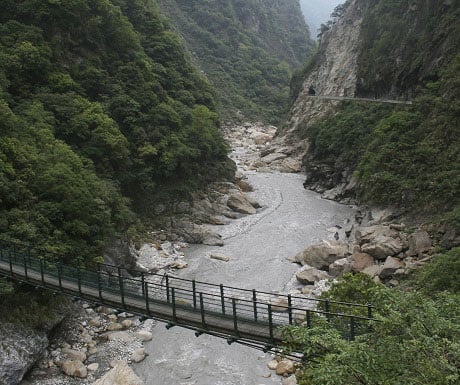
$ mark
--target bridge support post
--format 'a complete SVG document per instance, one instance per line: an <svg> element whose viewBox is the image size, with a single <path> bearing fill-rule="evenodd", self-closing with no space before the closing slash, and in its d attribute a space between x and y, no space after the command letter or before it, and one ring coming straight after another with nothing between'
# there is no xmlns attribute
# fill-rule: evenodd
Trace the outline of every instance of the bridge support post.
<svg viewBox="0 0 460 385"><path fill-rule="evenodd" d="M77 275L78 289L80 297L82 296L82 291L81 274L81 270L80 261L77 268Z"/></svg>
<svg viewBox="0 0 460 385"><path fill-rule="evenodd" d="M273 344L274 339L273 328L273 318L272 309L272 305L270 302L268 305L268 313L269 331L270 339Z"/></svg>
<svg viewBox="0 0 460 385"><path fill-rule="evenodd" d="M28 268L27 263L26 256L23 256L24 272L26 280L28 280Z"/></svg>
<svg viewBox="0 0 460 385"><path fill-rule="evenodd" d="M306 310L306 317L307 327L310 328L311 328L311 315L310 310Z"/></svg>
<svg viewBox="0 0 460 385"><path fill-rule="evenodd" d="M351 316L350 319L350 339L352 342L355 338L355 317Z"/></svg>
<svg viewBox="0 0 460 385"><path fill-rule="evenodd" d="M13 263L12 259L11 254L9 251L8 253L9 267L11 276L13 277L14 276L13 267Z"/></svg>
<svg viewBox="0 0 460 385"><path fill-rule="evenodd" d="M292 297L289 293L288 298L288 308L289 324L292 325L293 323L292 305Z"/></svg>
<svg viewBox="0 0 460 385"><path fill-rule="evenodd" d="M224 292L224 288L223 284L220 284L220 292L221 300L222 314L225 315L225 301Z"/></svg>
<svg viewBox="0 0 460 385"><path fill-rule="evenodd" d="M97 267L97 277L98 291L100 300L102 301L102 292L101 275L101 266L98 262Z"/></svg>
<svg viewBox="0 0 460 385"><path fill-rule="evenodd" d="M173 322L176 323L177 321L176 303L175 296L175 289L176 288L172 287L171 298L172 296L172 302L173 318Z"/></svg>
<svg viewBox="0 0 460 385"><path fill-rule="evenodd" d="M142 295L145 296L145 276L143 271L141 274L141 285Z"/></svg>
<svg viewBox="0 0 460 385"><path fill-rule="evenodd" d="M58 276L59 288L61 292L63 291L62 280L62 261L60 257L57 266Z"/></svg>
<svg viewBox="0 0 460 385"><path fill-rule="evenodd" d="M326 318L329 323L331 320L331 315L329 314L330 312L330 302L328 299L325 302L325 304Z"/></svg>
<svg viewBox="0 0 460 385"><path fill-rule="evenodd" d="M206 326L205 317L204 304L203 293L200 292L199 294L200 302L200 307L201 317L202 325L203 329L204 329L208 328Z"/></svg>
<svg viewBox="0 0 460 385"><path fill-rule="evenodd" d="M122 275L122 271L121 267L118 267L118 277L119 283L120 293L122 305L123 308L127 307L125 305L124 284L124 283Z"/></svg>
<svg viewBox="0 0 460 385"><path fill-rule="evenodd" d="M254 316L254 320L256 323L258 318L257 301L257 293L255 289L254 288L252 292L253 294L253 308Z"/></svg>
<svg viewBox="0 0 460 385"><path fill-rule="evenodd" d="M197 307L196 289L196 281L194 280L192 280L192 285L193 301L193 306L195 310Z"/></svg>
<svg viewBox="0 0 460 385"><path fill-rule="evenodd" d="M169 277L166 273L165 277L166 283L166 291L167 303L170 303L170 299L169 286Z"/></svg>
<svg viewBox="0 0 460 385"><path fill-rule="evenodd" d="M148 283L146 282L144 282L144 286L145 286L143 290L144 291L145 299L146 310L148 315L150 315L149 295L148 290Z"/></svg>
<svg viewBox="0 0 460 385"><path fill-rule="evenodd" d="M235 335L238 336L239 336L238 326L237 319L237 314L236 299L234 298L232 298L232 303L233 317L234 327Z"/></svg>
<svg viewBox="0 0 460 385"><path fill-rule="evenodd" d="M47 286L45 285L44 274L44 261L41 257L40 260L40 269L41 281L43 286Z"/></svg>

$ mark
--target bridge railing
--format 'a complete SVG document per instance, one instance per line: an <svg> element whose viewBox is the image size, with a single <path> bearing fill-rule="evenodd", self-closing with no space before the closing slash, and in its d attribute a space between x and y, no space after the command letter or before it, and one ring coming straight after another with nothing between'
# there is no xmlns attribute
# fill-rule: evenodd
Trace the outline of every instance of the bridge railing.
<svg viewBox="0 0 460 385"><path fill-rule="evenodd" d="M369 304L364 305L319 299L296 295L289 295L245 289L181 278L166 274L147 274L143 272L134 272L121 267L105 264L98 264L94 267L88 267L75 261L75 264L65 264L61 258L51 255L32 253L28 246L0 242L0 261L6 262L8 276L15 277L14 267L20 267L22 281L31 282L30 273L35 272L41 286L49 288L50 282L44 275L54 277L52 287L66 293L63 282L72 282L75 286L69 294L84 298L83 288L92 288L96 297L101 303L108 302L121 308L127 308L129 303L136 301L142 304L142 308L150 315L150 306L156 303L166 304L172 308L172 320L177 319L177 310L188 309L200 314L202 328L206 330L206 318L211 315L215 315L234 320L234 334L238 335L238 320L243 320L268 327L271 340L275 340L275 333L278 326L301 324L311 327L319 320L326 320L341 326L344 331L344 337L351 339L367 329L370 321L374 320L372 316L373 306ZM36 277L33 281L37 283Z"/></svg>

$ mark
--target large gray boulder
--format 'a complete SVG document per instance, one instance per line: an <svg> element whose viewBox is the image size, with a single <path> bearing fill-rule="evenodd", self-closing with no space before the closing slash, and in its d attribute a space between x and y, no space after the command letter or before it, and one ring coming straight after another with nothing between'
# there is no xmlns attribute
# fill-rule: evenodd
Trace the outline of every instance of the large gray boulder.
<svg viewBox="0 0 460 385"><path fill-rule="evenodd" d="M321 280L330 278L330 276L326 272L307 265L306 266L296 273L296 277L299 282L303 284L308 285L313 284Z"/></svg>
<svg viewBox="0 0 460 385"><path fill-rule="evenodd" d="M329 265L329 274L334 277L342 276L343 275L349 272L351 272L352 268L352 262L350 258L349 260L350 257L346 258L342 258L336 261Z"/></svg>
<svg viewBox="0 0 460 385"><path fill-rule="evenodd" d="M19 384L25 374L39 358L42 352L48 346L48 340L45 332L38 332L29 328L9 323L0 323L0 385L14 385Z"/></svg>
<svg viewBox="0 0 460 385"><path fill-rule="evenodd" d="M424 254L431 250L432 246L432 241L428 232L422 230L418 230L411 234L408 239L409 243L409 247L408 254L410 256L417 256L421 257Z"/></svg>
<svg viewBox="0 0 460 385"><path fill-rule="evenodd" d="M400 260L396 258L390 256L388 257L387 257L381 271L379 275L381 279L387 278L391 276L398 270L404 268L404 263Z"/></svg>
<svg viewBox="0 0 460 385"><path fill-rule="evenodd" d="M323 240L321 243L310 246L300 253L295 256L296 261L304 265L309 265L318 269L327 270L332 263L339 259L345 258L350 255L349 245L347 243L333 240Z"/></svg>
<svg viewBox="0 0 460 385"><path fill-rule="evenodd" d="M356 238L361 248L362 252L366 253L378 260L384 260L389 256L394 256L407 249L408 245L406 240L401 238L401 234L388 226L378 225L361 228L356 231Z"/></svg>

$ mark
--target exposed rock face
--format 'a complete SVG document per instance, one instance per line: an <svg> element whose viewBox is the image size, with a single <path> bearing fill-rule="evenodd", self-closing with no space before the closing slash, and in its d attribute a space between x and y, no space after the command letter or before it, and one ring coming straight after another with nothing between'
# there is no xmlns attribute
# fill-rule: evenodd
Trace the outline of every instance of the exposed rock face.
<svg viewBox="0 0 460 385"><path fill-rule="evenodd" d="M315 67L304 81L299 93L290 111L288 122L282 129L278 131L271 146L271 153L288 153L290 159L301 161L307 153L309 145L307 141L300 139L299 132L304 130L313 123L335 111L340 102L332 100L326 100L309 96L309 87L313 86L317 95L344 96L351 97L355 95L357 80L357 68L362 18L361 10L357 1L353 0L342 18L336 20L329 30L323 33L320 41L319 52ZM353 187L350 183L353 170L348 170L342 175L335 173L335 167L325 171L320 164L310 164L307 157L303 163L307 173L307 185L312 186L319 181L324 182L334 177L334 184L331 180L327 183L330 189L341 184L341 191L332 192L326 195L331 198L344 193L353 194L349 191ZM287 159L276 159L271 162L271 168L283 169ZM290 151L280 149L288 147ZM321 192L327 190L323 188Z"/></svg>
<svg viewBox="0 0 460 385"><path fill-rule="evenodd" d="M395 256L408 247L407 241L405 239L401 239L401 233L387 226L379 225L359 229L356 233L356 238L358 243L361 247L362 252L369 254L375 259L384 260L389 256Z"/></svg>
<svg viewBox="0 0 460 385"><path fill-rule="evenodd" d="M255 214L256 210L246 198L243 194L239 193L235 194L233 194L228 198L227 205L230 209L239 213L246 214Z"/></svg>
<svg viewBox="0 0 460 385"><path fill-rule="evenodd" d="M20 326L7 323L0 323L0 371L1 375L0 380L0 385L16 385L21 381L25 373L31 368L35 361L39 358L42 351L46 348L48 341L45 333L39 333L33 330Z"/></svg>
<svg viewBox="0 0 460 385"><path fill-rule="evenodd" d="M319 244L310 246L302 252L295 256L296 261L304 265L309 265L316 268L325 270L329 268L329 265L339 259L346 257L350 254L348 244L344 242L324 240Z"/></svg>
<svg viewBox="0 0 460 385"><path fill-rule="evenodd" d="M118 362L113 369L112 369L101 378L92 384L94 385L144 385L143 381L140 379L128 365L126 362Z"/></svg>

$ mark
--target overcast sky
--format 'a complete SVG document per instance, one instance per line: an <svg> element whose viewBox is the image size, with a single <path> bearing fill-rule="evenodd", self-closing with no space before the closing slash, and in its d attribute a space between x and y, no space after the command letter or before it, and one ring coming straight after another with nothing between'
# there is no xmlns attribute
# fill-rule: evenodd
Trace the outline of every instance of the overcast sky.
<svg viewBox="0 0 460 385"><path fill-rule="evenodd" d="M318 32L321 23L326 23L330 19L330 15L334 9L337 5L345 2L345 0L299 0L307 22L310 28L312 38L316 39Z"/></svg>

